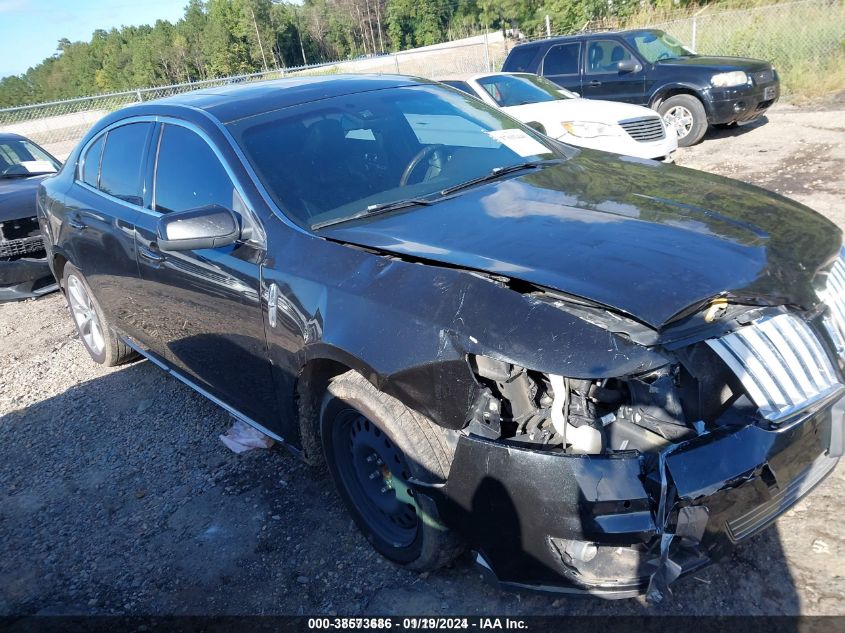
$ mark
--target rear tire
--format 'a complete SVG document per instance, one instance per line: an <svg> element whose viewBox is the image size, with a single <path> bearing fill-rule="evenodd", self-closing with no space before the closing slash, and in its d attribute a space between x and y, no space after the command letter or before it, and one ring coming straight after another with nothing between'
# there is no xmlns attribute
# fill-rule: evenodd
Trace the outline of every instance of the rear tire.
<svg viewBox="0 0 845 633"><path fill-rule="evenodd" d="M462 550L460 538L441 524L435 503L431 499L408 488L406 482L411 477L428 483L445 480L448 475L454 452L447 442L444 430L392 397L378 390L356 371L350 371L333 379L323 399L320 413L321 439L328 467L339 493L360 530L380 554L405 568L418 571L433 570L453 560Z"/></svg>
<svg viewBox="0 0 845 633"><path fill-rule="evenodd" d="M68 262L64 267L62 284L74 323L79 337L92 359L97 363L108 367L115 366L138 359L139 355L121 340L110 326L81 271Z"/></svg>
<svg viewBox="0 0 845 633"><path fill-rule="evenodd" d="M675 129L678 136L678 146L683 147L688 147L697 143L701 140L707 131L708 125L705 109L700 100L694 96L687 94L678 94L664 101L658 106L658 111L663 118L667 129Z"/></svg>

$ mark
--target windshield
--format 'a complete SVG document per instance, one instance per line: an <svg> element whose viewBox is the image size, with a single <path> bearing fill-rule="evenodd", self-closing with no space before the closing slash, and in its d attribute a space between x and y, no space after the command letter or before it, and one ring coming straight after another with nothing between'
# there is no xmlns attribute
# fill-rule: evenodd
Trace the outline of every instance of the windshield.
<svg viewBox="0 0 845 633"><path fill-rule="evenodd" d="M503 168L559 157L548 139L472 97L439 86L423 85L372 91L320 100L232 122L228 125L258 177L278 206L300 225L310 228L344 219L400 201L436 198L455 186L499 172Z"/></svg>
<svg viewBox="0 0 845 633"><path fill-rule="evenodd" d="M0 139L0 176L5 178L20 177L42 174L55 173L60 166L59 162L32 142L24 139Z"/></svg>
<svg viewBox="0 0 845 633"><path fill-rule="evenodd" d="M476 80L500 107L505 107L558 100L576 98L574 94L561 88L547 79L534 75L491 75Z"/></svg>
<svg viewBox="0 0 845 633"><path fill-rule="evenodd" d="M637 52L649 63L655 63L664 60L691 56L695 54L671 36L659 30L632 33L625 36L626 41L636 48Z"/></svg>

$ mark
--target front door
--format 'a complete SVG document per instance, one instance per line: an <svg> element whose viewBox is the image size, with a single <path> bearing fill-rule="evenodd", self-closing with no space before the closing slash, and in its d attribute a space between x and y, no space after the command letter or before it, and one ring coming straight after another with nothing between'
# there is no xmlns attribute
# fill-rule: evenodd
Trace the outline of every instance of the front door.
<svg viewBox="0 0 845 633"><path fill-rule="evenodd" d="M235 211L244 223L256 221L247 211L244 202L221 158L194 127L174 121L162 123L158 131L155 155L152 160L153 192L150 208L139 215L136 234L139 268L145 303L148 307L148 344L177 370L209 393L265 426L274 427L277 409L266 345L260 291L260 268L265 256L263 240L248 240L222 248L164 252L157 246L157 222L160 215L215 204ZM256 230L253 236L260 237L262 231Z"/></svg>
<svg viewBox="0 0 845 633"><path fill-rule="evenodd" d="M590 40L586 45L586 54L584 58L584 73L582 81L582 96L593 99L601 99L639 104L643 104L645 100L645 74L640 64L639 70L627 71L619 70L619 62L626 61L640 62L622 42L614 39Z"/></svg>

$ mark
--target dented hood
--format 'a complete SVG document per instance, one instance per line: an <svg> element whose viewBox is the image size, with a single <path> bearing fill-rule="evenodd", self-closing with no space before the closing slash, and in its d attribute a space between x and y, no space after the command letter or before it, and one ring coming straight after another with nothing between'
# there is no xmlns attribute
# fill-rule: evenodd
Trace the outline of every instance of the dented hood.
<svg viewBox="0 0 845 633"><path fill-rule="evenodd" d="M420 259L495 273L598 302L658 328L686 310L724 292L748 303L811 305L815 303L811 281L814 274L837 254L842 234L834 224L803 205L764 190L711 174L659 163L584 150L565 162L480 186L430 206L414 208L338 225L319 232L325 237Z"/></svg>

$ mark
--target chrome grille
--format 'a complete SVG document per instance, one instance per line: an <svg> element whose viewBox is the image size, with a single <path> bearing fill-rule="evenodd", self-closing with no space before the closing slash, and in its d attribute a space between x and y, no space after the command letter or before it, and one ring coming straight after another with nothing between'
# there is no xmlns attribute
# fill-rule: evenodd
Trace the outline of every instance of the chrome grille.
<svg viewBox="0 0 845 633"><path fill-rule="evenodd" d="M832 340L837 348L839 355L845 353L845 246L840 251L840 257L834 264L828 275L825 289L819 293L819 298L828 305L830 310L829 315L824 319L824 323Z"/></svg>
<svg viewBox="0 0 845 633"><path fill-rule="evenodd" d="M645 142L659 140L665 138L665 129L661 119L658 117L645 117L618 122L620 126L634 139L641 142Z"/></svg>
<svg viewBox="0 0 845 633"><path fill-rule="evenodd" d="M836 466L838 459L823 455L818 458L788 484L776 493L767 501L741 516L727 522L727 532L733 542L738 542L750 536L772 522L809 492Z"/></svg>
<svg viewBox="0 0 845 633"><path fill-rule="evenodd" d="M765 418L773 422L780 421L842 388L830 360L816 336L804 320L789 314L782 314L772 317L766 317L720 338L708 340L707 343L739 378L748 395Z"/></svg>
<svg viewBox="0 0 845 633"><path fill-rule="evenodd" d="M38 253L44 250L44 246L42 236L0 241L0 257L15 257L29 254Z"/></svg>

